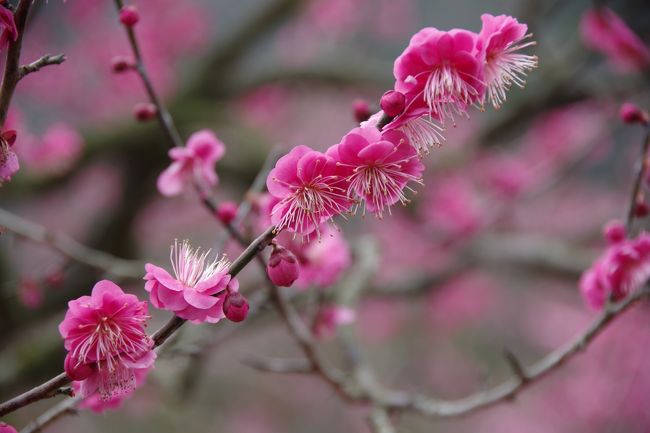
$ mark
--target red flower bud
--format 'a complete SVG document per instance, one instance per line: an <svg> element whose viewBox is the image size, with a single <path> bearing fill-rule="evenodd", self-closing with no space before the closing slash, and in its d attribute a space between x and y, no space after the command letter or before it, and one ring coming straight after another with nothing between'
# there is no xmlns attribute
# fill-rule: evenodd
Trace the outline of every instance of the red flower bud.
<svg viewBox="0 0 650 433"><path fill-rule="evenodd" d="M274 245L273 250L267 265L267 273L272 282L277 286L288 287L292 285L299 276L299 264L295 255L290 251L282 246Z"/></svg>
<svg viewBox="0 0 650 433"><path fill-rule="evenodd" d="M249 309L249 304L246 298L238 292L228 292L225 300L223 306L223 311L226 317L230 320L234 322L240 322L246 319Z"/></svg>
<svg viewBox="0 0 650 433"><path fill-rule="evenodd" d="M131 70L135 68L134 62L130 59L126 57L120 56L116 56L111 59L111 70L115 73L122 73Z"/></svg>
<svg viewBox="0 0 650 433"><path fill-rule="evenodd" d="M395 117L399 115L404 111L406 103L405 95L399 92L392 90L386 92L382 97L380 103L381 108L387 116L391 117Z"/></svg>
<svg viewBox="0 0 650 433"><path fill-rule="evenodd" d="M622 121L629 124L638 123L646 124L649 122L649 118L648 114L633 103L625 102L620 108L619 115Z"/></svg>
<svg viewBox="0 0 650 433"><path fill-rule="evenodd" d="M138 103L134 106L133 113L135 118L139 121L144 122L148 121L152 119L156 116L157 112L155 105L148 103Z"/></svg>
<svg viewBox="0 0 650 433"><path fill-rule="evenodd" d="M120 11L119 16L120 22L124 25L128 27L132 27L137 24L140 18L139 13L137 9L133 4L128 6L124 6Z"/></svg>
<svg viewBox="0 0 650 433"><path fill-rule="evenodd" d="M86 379L93 373L93 369L90 365L86 364L80 364L78 359L74 358L68 353L64 361L64 369L69 378L76 381L80 381Z"/></svg>
<svg viewBox="0 0 650 433"><path fill-rule="evenodd" d="M622 241L626 238L626 230L624 225L621 221L617 220L612 220L605 225L603 232L605 238L609 244L614 244L618 243Z"/></svg>
<svg viewBox="0 0 650 433"><path fill-rule="evenodd" d="M365 101L360 99L353 102L353 109L355 120L359 123L363 122L369 119L371 115L369 104Z"/></svg>
<svg viewBox="0 0 650 433"><path fill-rule="evenodd" d="M646 202L642 201L643 202L638 202L635 206L634 213L636 217L643 217L647 216L650 212L650 208Z"/></svg>
<svg viewBox="0 0 650 433"><path fill-rule="evenodd" d="M237 214L238 206L235 202L229 201L224 201L226 202L221 202L218 206L216 211L216 215L219 220L225 224L230 224L235 218Z"/></svg>

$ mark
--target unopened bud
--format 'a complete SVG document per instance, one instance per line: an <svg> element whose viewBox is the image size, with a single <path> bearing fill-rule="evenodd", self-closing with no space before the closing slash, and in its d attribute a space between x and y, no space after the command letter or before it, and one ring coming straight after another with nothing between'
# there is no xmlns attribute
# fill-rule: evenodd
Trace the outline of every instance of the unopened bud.
<svg viewBox="0 0 650 433"><path fill-rule="evenodd" d="M144 122L148 121L152 119L156 116L157 112L155 105L148 103L138 103L134 106L133 113L135 118L139 121Z"/></svg>
<svg viewBox="0 0 650 433"><path fill-rule="evenodd" d="M622 241L626 238L626 230L624 225L621 221L617 220L612 220L605 225L603 232L605 238L609 244L614 244L618 243Z"/></svg>
<svg viewBox="0 0 650 433"><path fill-rule="evenodd" d="M358 99L353 102L353 109L355 120L359 123L366 121L370 118L371 114L369 104L364 100Z"/></svg>
<svg viewBox="0 0 650 433"><path fill-rule="evenodd" d="M288 287L292 285L299 276L300 269L298 261L295 255L287 249L281 246L273 245L273 251L267 265L267 273L272 282L277 286Z"/></svg>
<svg viewBox="0 0 650 433"><path fill-rule="evenodd" d="M134 5L129 5L123 7L120 11L119 16L120 22L124 25L128 27L132 27L137 24L140 18L139 13L137 9Z"/></svg>
<svg viewBox="0 0 650 433"><path fill-rule="evenodd" d="M230 320L234 322L240 322L246 319L249 309L249 304L246 298L238 292L228 292L225 300L223 306L223 311L226 317Z"/></svg>
<svg viewBox="0 0 650 433"><path fill-rule="evenodd" d="M406 103L405 95L400 92L390 90L385 93L382 97L380 103L381 108L384 113L391 118L400 115L404 111Z"/></svg>
<svg viewBox="0 0 650 433"><path fill-rule="evenodd" d="M222 222L227 225L233 222L237 214L238 208L237 203L230 201L224 201L219 204L216 211L216 215L218 219Z"/></svg>
<svg viewBox="0 0 650 433"><path fill-rule="evenodd" d="M649 120L648 113L642 110L636 105L632 103L627 102L621 105L619 112L619 115L622 121L629 124L640 123L644 124L648 124Z"/></svg>
<svg viewBox="0 0 650 433"><path fill-rule="evenodd" d="M130 59L126 57L121 56L117 56L111 59L111 70L115 73L122 73L131 70L135 68L134 62Z"/></svg>
<svg viewBox="0 0 650 433"><path fill-rule="evenodd" d="M634 215L637 217L643 217L647 216L650 212L650 208L646 202L642 201L643 202L638 202L635 206L634 211Z"/></svg>

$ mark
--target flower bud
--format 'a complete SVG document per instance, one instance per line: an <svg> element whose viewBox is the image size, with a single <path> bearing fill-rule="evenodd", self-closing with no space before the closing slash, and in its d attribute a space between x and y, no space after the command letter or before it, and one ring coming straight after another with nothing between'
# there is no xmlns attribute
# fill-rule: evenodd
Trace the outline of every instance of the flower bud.
<svg viewBox="0 0 650 433"><path fill-rule="evenodd" d="M122 56L116 56L111 59L111 68L112 72L117 73L122 73L131 70L135 68L134 62L130 59L126 57Z"/></svg>
<svg viewBox="0 0 650 433"><path fill-rule="evenodd" d="M370 110L369 105L365 100L358 99L353 102L353 109L355 120L359 123L366 121L370 118L371 114Z"/></svg>
<svg viewBox="0 0 650 433"><path fill-rule="evenodd" d="M133 113L137 121L144 122L148 121L152 119L156 116L157 112L155 105L148 103L138 103L134 106Z"/></svg>
<svg viewBox="0 0 650 433"><path fill-rule="evenodd" d="M137 9L134 5L125 6L120 10L119 15L120 22L124 25L128 27L132 27L137 24L140 18L139 13Z"/></svg>
<svg viewBox="0 0 650 433"><path fill-rule="evenodd" d="M223 306L223 311L226 317L230 320L234 322L240 322L246 319L249 309L249 304L246 298L238 292L228 292L225 300Z"/></svg>
<svg viewBox="0 0 650 433"><path fill-rule="evenodd" d="M612 220L605 225L603 232L605 238L609 244L616 244L622 241L626 238L626 230L624 225L621 221L617 220Z"/></svg>
<svg viewBox="0 0 650 433"><path fill-rule="evenodd" d="M216 215L218 219L222 222L227 225L233 222L237 214L238 208L237 203L230 201L224 201L219 204L216 211Z"/></svg>
<svg viewBox="0 0 650 433"><path fill-rule="evenodd" d="M649 122L649 118L648 114L642 110L636 105L632 103L627 102L621 105L619 112L619 115L622 121L629 124L638 123L646 124Z"/></svg>
<svg viewBox="0 0 650 433"><path fill-rule="evenodd" d="M650 212L650 208L646 202L645 201L641 201L636 204L634 210L634 215L637 217L643 217L647 216Z"/></svg>
<svg viewBox="0 0 650 433"><path fill-rule="evenodd" d="M81 381L87 379L93 372L93 368L87 364L79 363L78 359L73 357L68 353L64 361L64 369L68 377L73 380L77 381Z"/></svg>
<svg viewBox="0 0 650 433"><path fill-rule="evenodd" d="M267 273L272 282L277 286L288 287L292 285L298 277L300 272L298 260L292 252L281 246L273 245L273 251L267 265Z"/></svg>
<svg viewBox="0 0 650 433"><path fill-rule="evenodd" d="M405 110L406 100L403 93L392 90L385 92L380 101L380 106L386 115L392 118L398 116Z"/></svg>

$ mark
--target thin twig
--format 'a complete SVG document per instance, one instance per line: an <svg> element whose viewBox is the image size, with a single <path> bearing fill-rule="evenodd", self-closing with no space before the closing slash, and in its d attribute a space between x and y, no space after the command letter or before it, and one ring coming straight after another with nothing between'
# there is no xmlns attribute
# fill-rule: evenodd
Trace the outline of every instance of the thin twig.
<svg viewBox="0 0 650 433"><path fill-rule="evenodd" d="M51 65L60 65L67 59L63 53L58 55L45 55L33 62L26 65L21 66L19 72L19 80L24 78L27 75L31 73L36 72L45 67Z"/></svg>
<svg viewBox="0 0 650 433"><path fill-rule="evenodd" d="M385 408L378 406L374 406L371 412L368 417L368 421L371 428L375 433L394 433L395 429L392 424L388 413Z"/></svg>
<svg viewBox="0 0 650 433"><path fill-rule="evenodd" d="M311 362L305 359L266 358L255 356L250 356L245 358L241 361L243 364L255 369L263 372L299 374L311 374L315 371Z"/></svg>
<svg viewBox="0 0 650 433"><path fill-rule="evenodd" d="M31 422L24 428L19 433L36 433L41 431L50 424L67 415L73 415L78 413L77 405L80 401L80 398L76 397L71 399L67 399L62 401L48 410Z"/></svg>
<svg viewBox="0 0 650 433"><path fill-rule="evenodd" d="M641 197L642 191L641 186L646 173L650 164L649 158L650 144L650 126L646 126L646 131L641 148L640 160L638 162L638 167L633 186L630 194L626 222L626 229L628 236L632 236L633 227L635 218L636 206L642 196Z"/></svg>
<svg viewBox="0 0 650 433"><path fill-rule="evenodd" d="M79 243L70 237L60 233L53 232L42 226L24 219L0 208L0 234L5 229L21 237L37 243L43 244L78 262L106 272L117 277L126 278L143 278L144 263L136 261L122 259L101 251L90 248Z"/></svg>

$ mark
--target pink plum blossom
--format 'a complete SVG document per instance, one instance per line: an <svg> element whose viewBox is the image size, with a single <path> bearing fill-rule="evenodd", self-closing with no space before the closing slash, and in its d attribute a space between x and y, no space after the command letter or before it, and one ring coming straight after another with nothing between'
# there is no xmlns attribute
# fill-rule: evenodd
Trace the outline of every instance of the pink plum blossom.
<svg viewBox="0 0 650 433"><path fill-rule="evenodd" d="M16 139L16 131L10 130L0 133L0 186L5 182L10 181L13 175L18 171L20 167L17 155L12 148ZM0 9L2 9L1 5Z"/></svg>
<svg viewBox="0 0 650 433"><path fill-rule="evenodd" d="M631 293L640 289L650 279L650 234L642 233L636 238L622 241L610 246L601 257L596 260L592 267L583 273L579 284L580 290L588 305L594 309L601 309L610 296L615 301L619 301Z"/></svg>
<svg viewBox="0 0 650 433"><path fill-rule="evenodd" d="M177 147L170 150L169 155L173 162L159 177L157 183L159 191L166 196L172 196L180 194L191 182L195 182L202 188L215 187L219 181L215 169L215 163L222 158L225 152L225 145L209 130L202 130L191 135L185 147Z"/></svg>
<svg viewBox="0 0 650 433"><path fill-rule="evenodd" d="M338 327L342 325L353 323L356 319L356 313L352 308L341 306L322 306L317 313L313 324L312 331L315 337L319 339L328 339L334 336Z"/></svg>
<svg viewBox="0 0 650 433"><path fill-rule="evenodd" d="M346 171L348 186L347 194L353 200L363 202L363 214L366 210L375 213L380 219L387 210L390 214L390 206L398 202L404 205L409 202L404 192L408 188L408 182L422 183L421 177L424 167L420 161L416 151L409 143L408 139L404 133L393 130L382 133L375 127L361 127L354 129L343 137L341 143L330 148L327 153L334 158L339 166L343 167Z"/></svg>
<svg viewBox="0 0 650 433"><path fill-rule="evenodd" d="M153 347L153 342L145 332L146 322L150 318L147 313L147 304L138 300L135 295L125 294L120 287L107 279L97 283L93 288L91 296L83 296L68 303L68 309L64 319L59 326L59 330L64 340L64 345L68 352L65 362L65 371L71 379L80 381L81 396L86 398L97 391L101 399L107 400L117 396L130 394L135 387L135 369L147 369L152 366L156 357Z"/></svg>
<svg viewBox="0 0 650 433"><path fill-rule="evenodd" d="M297 146L279 160L269 174L266 182L269 193L280 200L273 208L271 212L271 219L278 231L285 229L289 231L303 235L309 235L315 231L320 237L320 224L350 209L350 202L347 196L347 185L344 171L333 158L320 152L313 150L306 146Z"/></svg>
<svg viewBox="0 0 650 433"><path fill-rule="evenodd" d="M534 45L534 41L524 41L531 35L527 34L528 27L524 24L520 24L515 18L504 15L495 16L488 14L483 14L481 18L483 25L479 35L479 44L485 56L484 75L486 87L486 98L496 108L500 107L506 99L506 93L511 85L515 84L520 87L524 87L526 74L537 66L537 57L517 52L529 46Z"/></svg>
<svg viewBox="0 0 650 433"><path fill-rule="evenodd" d="M10 42L16 41L18 37L18 31L14 20L14 16L12 12L7 8L3 5L0 5L0 50L4 50Z"/></svg>
<svg viewBox="0 0 650 433"><path fill-rule="evenodd" d="M187 240L180 243L176 241L171 247L170 259L174 274L172 277L165 269L149 263L145 265L146 273L144 278L146 281L145 288L150 294L151 303L157 308L174 312L177 316L195 323L216 323L224 317L223 306L227 291L238 291L238 281L228 274L229 263L224 256L220 259L215 258L211 263L209 260L210 250L204 252L199 248L193 249Z"/></svg>
<svg viewBox="0 0 650 433"><path fill-rule="evenodd" d="M607 56L611 63L622 72L631 72L643 70L650 66L650 49L627 25L617 14L607 7L587 10L581 19L580 26L583 42L589 47Z"/></svg>
<svg viewBox="0 0 650 433"><path fill-rule="evenodd" d="M395 90L405 94L407 101L407 111L418 111L420 115L427 114L434 119L453 119L454 115L466 115L469 107L480 102L484 92L482 60L477 50L477 35L467 30L457 29L449 31L442 31L432 27L428 27L421 30L412 37L408 46L396 60L394 66L394 74L396 79Z"/></svg>

